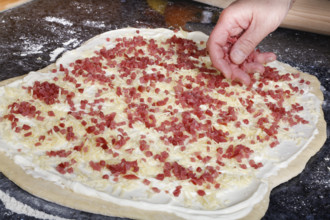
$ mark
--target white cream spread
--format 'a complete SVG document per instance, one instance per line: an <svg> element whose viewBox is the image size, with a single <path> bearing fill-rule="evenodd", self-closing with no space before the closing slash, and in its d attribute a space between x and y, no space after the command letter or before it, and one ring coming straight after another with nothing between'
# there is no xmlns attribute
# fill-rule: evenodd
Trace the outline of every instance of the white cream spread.
<svg viewBox="0 0 330 220"><path fill-rule="evenodd" d="M31 136L25 137L20 133L14 132L9 121L3 117L9 112L8 105L15 101L33 100L33 95L23 88L32 87L36 81L54 83L66 90L76 92L73 100L75 109L80 109L80 100L95 100L99 91L99 98L107 99L101 108L105 115L116 111L115 122L127 121L123 113L127 107L122 97L116 96L116 87L128 83L117 75L113 90L98 91L105 86L77 78L82 85L75 89L72 83L60 81L64 76L63 70L52 73L32 72L24 78L0 88L0 150L10 157L29 174L36 178L42 178L78 193L116 203L125 206L130 206L142 209L169 212L186 219L237 219L245 216L252 210L253 206L262 200L268 189L267 177L277 174L279 169L285 168L313 139L317 131L316 124L320 115L321 101L309 91L308 84L299 82L300 78L289 81L302 92L285 100L284 106L290 107L290 104L299 103L304 110L294 113L310 123L299 123L291 127L280 122L277 136L278 144L274 147L269 147L269 142L251 144L252 137L265 135L261 129L252 129L251 124L256 125L258 117L254 118L242 109L234 109L239 113L238 120L248 119L250 123L241 123L237 129L230 121L226 126L220 124L214 125L216 129L229 132L231 137L236 137L242 133L246 134L245 142L236 138L224 143L211 140L212 143L207 143L207 138L202 138L192 143L185 142L186 149L182 150L179 145L170 146L160 140L163 133L148 128L140 121L136 121L131 129L126 122L122 127L130 139L122 148L111 148L120 155L112 158L99 147L94 147L96 134L86 134L86 127L93 125L85 115L88 125L84 127L76 123L72 116L66 115L70 108L63 96L59 96L59 103L44 106L40 100L31 101L46 119L42 121L16 114L19 122L30 126ZM220 174L214 179L221 184L218 189L213 185L204 182L200 187L187 180L181 181L166 177L162 182L154 177L157 173L161 173L163 169L154 158L145 156L143 151L138 149L141 135L145 135L151 151L155 154L165 150L169 152L171 161L177 161L180 165L194 169L198 166L205 168L209 165L215 166L216 156L212 157L209 162L191 161L191 155L216 155L216 148L220 145L225 153L230 144L237 145L243 143L254 151L249 158L243 157L242 162L232 159L224 159L226 166L219 167ZM202 49L209 37L199 32L175 32L165 29L139 29L140 34L136 33L137 29L130 28L104 33L92 39L76 50L65 53L56 63L57 71L63 66L71 72L73 68L71 64L76 60L94 56L97 50L114 48L117 42L116 38L131 38L138 35L146 39L154 39L158 42L174 36L191 39ZM128 161L138 160L139 171L135 173L140 179L130 180L121 177L118 182L108 169L94 170L89 166L89 161L105 160L109 164L119 163L122 156ZM158 94L153 91L148 94L143 93L140 98L148 99L148 95L152 97L154 102L170 97L164 108L169 108L169 103L175 104L173 87L180 75L196 77L196 73L184 69L178 75L172 74L172 83L157 82L156 88L169 91L169 96L162 92ZM213 98L225 100L229 106L240 106L239 96L245 98L252 94L245 87L235 85L226 88L228 92L240 93L226 98L216 92L207 93ZM67 141L66 136L55 132L53 126L61 122L65 123L65 128L71 126L79 139L75 141ZM46 156L45 152L74 148L82 140L86 140L82 152L72 150L68 157ZM69 159L77 161L71 165L74 171L61 174L56 169L56 165ZM269 118L271 114L265 107L263 98L255 94L254 104L265 110L262 115ZM277 82L266 85L269 90L276 88L289 89L288 82ZM165 112L161 113L156 111L157 126L172 115ZM40 146L35 146L38 138L49 130L53 130L52 136L47 137ZM267 65L277 69L281 75L287 74L279 62L275 61ZM155 65L146 67L146 73L152 73L158 71L165 74L164 69ZM119 130L113 130L105 134L109 143L113 137L123 135ZM257 163L262 163L262 167L255 169L248 165L248 159ZM180 195L174 197L172 193L179 184L182 188ZM105 69L106 77L116 73L116 68ZM201 58L207 67L211 68L210 59L206 56ZM199 108L205 112L210 107L203 103ZM220 116L215 114L208 118L215 122ZM137 87L141 84L139 80L133 80L132 85ZM201 188L207 195L201 196L196 192ZM53 111L56 116L52 117L47 115L47 111ZM155 187L161 191L155 194L150 186ZM177 105L178 112L182 113L185 109ZM144 177L150 181L149 185L143 183ZM78 88L84 88L83 94L78 92ZM109 175L109 179L102 179L102 175ZM251 90L258 89L256 83ZM100 103L92 107L97 110ZM247 168L239 168L245 164ZM131 149L134 153L128 153Z"/></svg>

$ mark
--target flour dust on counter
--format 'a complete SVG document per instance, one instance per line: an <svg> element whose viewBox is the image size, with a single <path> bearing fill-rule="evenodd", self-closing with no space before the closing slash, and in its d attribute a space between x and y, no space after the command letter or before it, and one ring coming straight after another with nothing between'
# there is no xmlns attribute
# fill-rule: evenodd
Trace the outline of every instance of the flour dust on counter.
<svg viewBox="0 0 330 220"><path fill-rule="evenodd" d="M5 207L7 209L15 213L19 214L23 214L27 216L33 217L39 219L59 220L70 220L70 219L58 217L53 215L50 215L41 211L34 209L31 207L15 199L15 198L8 195L4 192L0 190L0 199L3 204Z"/></svg>
<svg viewBox="0 0 330 220"><path fill-rule="evenodd" d="M44 18L45 20L49 22L53 22L67 26L72 26L73 24L73 23L63 18L52 17L48 17L48 16Z"/></svg>

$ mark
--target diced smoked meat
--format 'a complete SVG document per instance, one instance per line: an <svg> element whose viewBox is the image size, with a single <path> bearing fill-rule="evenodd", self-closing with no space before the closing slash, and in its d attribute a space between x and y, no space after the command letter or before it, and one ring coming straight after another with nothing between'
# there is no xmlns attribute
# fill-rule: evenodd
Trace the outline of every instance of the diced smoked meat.
<svg viewBox="0 0 330 220"><path fill-rule="evenodd" d="M20 114L24 116L33 117L35 117L37 113L36 107L31 104L31 103L23 101L19 103L15 102L7 107L10 109L10 113L16 114ZM11 120L11 117L13 118L15 116L10 116L9 115L8 119Z"/></svg>
<svg viewBox="0 0 330 220"><path fill-rule="evenodd" d="M48 105L54 104L57 100L60 91L60 87L53 83L46 82L42 82L36 81L33 86L28 88L28 91L33 94L34 97L43 101Z"/></svg>

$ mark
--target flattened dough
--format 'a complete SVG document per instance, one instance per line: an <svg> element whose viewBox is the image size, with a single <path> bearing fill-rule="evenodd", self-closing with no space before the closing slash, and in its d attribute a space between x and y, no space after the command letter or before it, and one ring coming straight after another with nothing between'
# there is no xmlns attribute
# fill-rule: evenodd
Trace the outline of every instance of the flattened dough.
<svg viewBox="0 0 330 220"><path fill-rule="evenodd" d="M120 206L111 202L75 193L68 189L59 187L59 186L45 180L33 178L32 176L25 173L23 169L19 166L11 159L6 156L4 152L0 152L0 168L1 172L20 187L30 193L46 200L75 209L81 210L94 213L106 215L132 218L137 219L179 219L179 217L172 213L133 208L134 207ZM280 170L276 176L272 176L268 178L269 184L268 191L261 202L254 206L250 214L242 219L260 219L264 214L268 208L270 192L273 188L282 183L299 174L304 168L307 162L323 145L326 139L326 124L322 111L317 123L318 133L309 145L291 162L287 168ZM320 84L317 78L306 73L301 73L302 78L311 82L312 93L313 93L321 100L323 100L323 95L320 89ZM287 72L293 73L300 72L286 64L282 63ZM0 82L0 87L21 78L25 76L19 77ZM37 72L47 72L54 68L54 64L53 64Z"/></svg>

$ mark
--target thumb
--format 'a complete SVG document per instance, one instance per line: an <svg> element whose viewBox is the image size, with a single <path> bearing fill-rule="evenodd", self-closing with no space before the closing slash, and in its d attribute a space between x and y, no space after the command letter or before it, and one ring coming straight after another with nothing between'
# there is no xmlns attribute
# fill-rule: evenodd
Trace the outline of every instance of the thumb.
<svg viewBox="0 0 330 220"><path fill-rule="evenodd" d="M258 34L258 30L255 30L255 29L251 27L245 31L243 35L239 38L233 46L230 53L230 57L232 61L236 64L240 64L253 52L256 47L262 40L266 35L264 35Z"/></svg>

